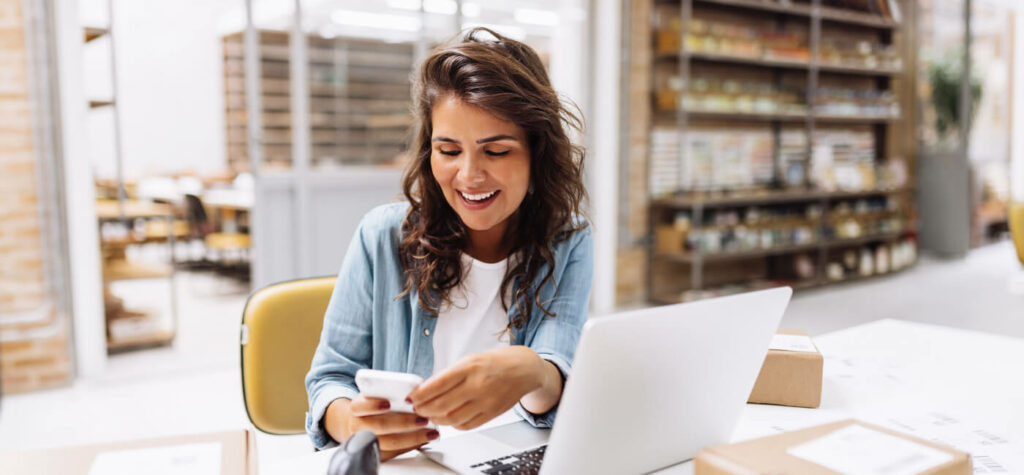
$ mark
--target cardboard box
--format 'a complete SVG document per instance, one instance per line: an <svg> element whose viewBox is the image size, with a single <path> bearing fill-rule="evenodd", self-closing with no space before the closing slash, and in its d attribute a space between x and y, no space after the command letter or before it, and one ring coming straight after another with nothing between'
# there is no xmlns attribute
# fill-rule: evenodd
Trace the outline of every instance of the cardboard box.
<svg viewBox="0 0 1024 475"><path fill-rule="evenodd" d="M843 473L880 473L883 467L892 473L910 473L934 475L971 475L973 470L969 455L959 450L855 420L847 420L737 443L704 448L695 458L695 475L711 475L796 474L819 475ZM812 462L816 458L820 463Z"/></svg>
<svg viewBox="0 0 1024 475"><path fill-rule="evenodd" d="M772 348L791 348L791 350L769 349L748 401L752 403L756 403L813 408L819 407L821 398L823 363L823 356L811 342L807 351L796 351L792 350L800 347L801 339L794 341L787 341L786 335L790 335L806 337L806 332L799 330L780 330L773 341ZM809 338L805 338L804 342L810 342Z"/></svg>
<svg viewBox="0 0 1024 475"><path fill-rule="evenodd" d="M656 228L656 234L655 238L656 248L658 252L675 254L684 252L687 233L678 229L671 225L661 225Z"/></svg>
<svg viewBox="0 0 1024 475"><path fill-rule="evenodd" d="M0 474L67 475L88 475L97 455L107 452L179 446L189 444L220 443L220 451L221 475L256 475L257 466L254 434L247 429L224 432L158 438L75 447L66 447L15 452L0 452ZM153 467L139 467L138 473L151 473L160 471Z"/></svg>

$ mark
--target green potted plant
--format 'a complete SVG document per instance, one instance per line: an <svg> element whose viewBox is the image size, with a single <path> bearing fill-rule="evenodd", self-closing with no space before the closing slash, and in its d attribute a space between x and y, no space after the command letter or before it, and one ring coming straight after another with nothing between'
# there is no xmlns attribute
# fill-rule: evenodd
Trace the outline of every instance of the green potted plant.
<svg viewBox="0 0 1024 475"><path fill-rule="evenodd" d="M954 52L932 62L928 70L928 87L918 100L923 101L922 118L925 126L922 130L918 162L918 204L920 220L919 243L922 249L947 257L962 257L970 247L971 202L970 170L961 130L961 86L964 73L962 52ZM981 81L972 75L969 83L970 111L968 126L975 115L982 92Z"/></svg>

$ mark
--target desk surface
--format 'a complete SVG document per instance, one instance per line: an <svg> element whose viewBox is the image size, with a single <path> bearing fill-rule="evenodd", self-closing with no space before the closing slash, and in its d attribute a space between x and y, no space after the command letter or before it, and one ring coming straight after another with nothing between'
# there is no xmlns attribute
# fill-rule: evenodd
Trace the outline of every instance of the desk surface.
<svg viewBox="0 0 1024 475"><path fill-rule="evenodd" d="M813 339L825 358L822 403L819 409L809 409L747 404L733 437L736 442L852 417L953 445L973 454L977 473L995 472L999 466L1007 473L1024 473L1024 352L1024 340L938 326L894 320L882 320L819 336ZM260 467L261 475L324 474L333 451L325 451ZM381 474L445 474L450 472L417 453L410 453L382 465ZM692 463L687 462L662 470L658 474L688 474L693 472Z"/></svg>

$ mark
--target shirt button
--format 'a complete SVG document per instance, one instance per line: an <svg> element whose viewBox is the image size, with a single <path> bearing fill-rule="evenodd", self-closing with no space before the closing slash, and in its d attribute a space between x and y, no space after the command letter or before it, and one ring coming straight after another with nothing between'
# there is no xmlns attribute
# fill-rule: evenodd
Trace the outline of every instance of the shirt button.
<svg viewBox="0 0 1024 475"><path fill-rule="evenodd" d="M429 336L430 334L430 330L428 329L424 329L424 334L425 336Z"/></svg>

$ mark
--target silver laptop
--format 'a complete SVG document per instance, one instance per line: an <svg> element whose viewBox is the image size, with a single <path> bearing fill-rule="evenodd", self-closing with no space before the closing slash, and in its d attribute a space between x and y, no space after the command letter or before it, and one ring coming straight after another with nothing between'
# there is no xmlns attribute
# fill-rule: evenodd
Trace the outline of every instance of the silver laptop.
<svg viewBox="0 0 1024 475"><path fill-rule="evenodd" d="M574 358L573 371L565 386L555 425L551 430L535 429L523 421L445 438L423 448L427 457L460 473L485 474L524 473L563 474L618 474L651 472L693 458L702 447L728 442L750 393L792 292L789 286L696 302L652 308L590 319L584 327Z"/></svg>

